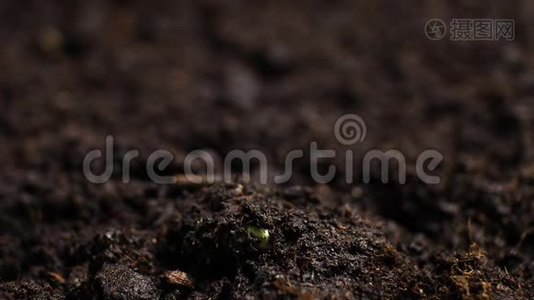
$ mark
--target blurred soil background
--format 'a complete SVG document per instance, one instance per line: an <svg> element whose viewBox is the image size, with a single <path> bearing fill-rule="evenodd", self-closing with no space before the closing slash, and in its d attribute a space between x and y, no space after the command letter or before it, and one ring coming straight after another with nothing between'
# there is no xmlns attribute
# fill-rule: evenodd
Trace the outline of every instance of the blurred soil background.
<svg viewBox="0 0 534 300"><path fill-rule="evenodd" d="M321 298L425 298L533 299L534 293L534 2L526 1L26 1L0 1L0 299L40 299ZM345 184L343 155L332 161L339 171L334 181L326 185L312 182L307 159L296 160L292 181L284 185L234 184L192 185L158 185L150 181L145 172L146 159L154 149L167 149L177 157L167 174L183 173L182 161L190 150L207 149L221 157L233 149L258 149L267 155L270 173L282 173L286 154L293 149L309 149L309 142L317 141L321 149L354 150L357 163L368 149L399 149L409 162L407 184L391 183ZM515 40L458 42L429 40L423 33L426 21L440 17L448 25L453 18L515 19ZM82 172L83 157L90 149L103 148L107 134L115 138L117 172L120 168L121 153L137 148L142 155L132 164L132 182L124 185L119 171L104 185L88 183ZM348 147L338 144L332 129L337 118L350 112L364 117L368 129L365 141ZM426 185L415 177L415 158L425 149L437 149L446 157L436 172L443 179L439 185ZM263 230L270 232L267 246L253 233ZM355 167L355 178L361 178L361 168Z"/></svg>

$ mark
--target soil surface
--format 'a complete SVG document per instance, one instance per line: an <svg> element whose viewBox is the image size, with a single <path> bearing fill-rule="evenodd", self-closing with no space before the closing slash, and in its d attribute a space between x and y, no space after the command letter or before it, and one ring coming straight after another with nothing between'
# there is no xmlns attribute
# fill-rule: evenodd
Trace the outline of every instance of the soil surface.
<svg viewBox="0 0 534 300"><path fill-rule="evenodd" d="M1 1L0 8L0 299L113 299L374 298L533 299L534 287L534 6L530 0L518 1L360 1L157 1ZM309 159L296 159L291 180L282 185L249 182L195 184L182 181L173 185L157 185L148 177L144 166L153 150L166 149L177 158L162 174L183 176L183 160L190 150L207 149L220 158L233 149L260 149L268 158L269 171L278 174L284 170L286 154L293 149L308 149L314 140L321 148L343 152L320 167L324 172L329 164L336 165L336 178L325 185L312 181ZM424 33L425 23L432 18L442 18L448 26L452 18L515 19L515 40L458 42L429 40ZM365 152L372 149L401 151L407 160L407 183L400 184L393 173L388 184L382 184L375 165L371 184L363 184L360 163ZM107 135L114 136L116 170L105 184L91 184L82 173L82 160L91 149L103 149ZM366 140L348 147L338 143L332 129L337 118L347 113L359 114L367 124ZM417 179L415 164L418 155L426 149L438 149L445 157L434 173L443 179L435 186ZM131 163L131 183L123 183L120 168L123 153L136 148L141 155ZM354 183L346 184L345 152L350 149L354 154ZM257 176L258 165L251 166Z"/></svg>

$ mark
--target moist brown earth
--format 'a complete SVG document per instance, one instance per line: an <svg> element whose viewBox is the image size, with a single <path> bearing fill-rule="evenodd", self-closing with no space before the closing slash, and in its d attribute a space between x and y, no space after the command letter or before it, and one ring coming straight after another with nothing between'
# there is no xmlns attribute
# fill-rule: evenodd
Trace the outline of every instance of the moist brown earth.
<svg viewBox="0 0 534 300"><path fill-rule="evenodd" d="M527 1L410 1L337 2L313 1L166 1L155 3L136 1L3 1L0 9L0 299L31 299L332 298L374 298L532 299L534 295L534 5ZM259 149L268 157L269 171L278 174L284 170L285 155L292 149L307 149L313 140L322 148L355 152L354 183L346 184L343 154L327 162L337 166L336 178L327 184L313 182L308 158L296 160L292 179L285 185L245 183L238 178L232 183L157 185L144 171L149 154L158 149L170 150L177 159L163 174L182 175L184 158L190 150L207 149L221 157L233 149ZM429 40L423 32L426 21L440 17L448 25L452 18L515 19L515 40L458 42ZM371 184L362 184L361 160L367 149L397 149L405 155L408 165L407 184L400 184L396 173L383 185L375 165ZM115 174L104 184L89 183L82 171L83 157L92 149L102 149L107 135L115 137ZM348 113L359 114L368 124L365 141L347 147L337 142L332 129L337 118ZM438 185L427 185L416 177L415 160L426 149L438 149L445 157L434 174L442 178ZM120 168L122 153L137 148L141 156L132 162L131 183L123 183Z"/></svg>

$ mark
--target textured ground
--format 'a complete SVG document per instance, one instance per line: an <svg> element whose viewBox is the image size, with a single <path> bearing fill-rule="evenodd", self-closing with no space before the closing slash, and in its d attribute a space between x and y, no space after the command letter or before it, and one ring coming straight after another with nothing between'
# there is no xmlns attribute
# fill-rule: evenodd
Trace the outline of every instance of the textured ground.
<svg viewBox="0 0 534 300"><path fill-rule="evenodd" d="M0 270L0 299L138 299L294 297L313 299L322 297L353 298L439 298L526 299L534 297L534 5L526 1L458 1L448 4L432 1L358 3L349 1L332 2L174 1L151 3L123 1L71 1L67 3L35 1L4 1L0 3ZM285 154L293 148L308 149L310 141L317 141L322 149L346 150L336 140L331 130L337 117L352 112L364 117L368 131L365 141L351 147L358 159L368 149L400 149L408 159L408 184L344 184L343 160L333 160L340 173L328 186L312 182L307 160L298 160L292 181L285 185L229 184L160 186L149 181L142 166L152 150L172 150L177 159L167 173L180 174L184 156L192 149L206 148L221 156L233 149L261 149L269 158L270 170L283 171ZM429 41L422 31L427 20L436 17L448 20L462 17L515 19L516 37L513 42L471 42ZM83 176L81 164L87 151L104 146L106 135L114 135L118 154L137 148L142 155L132 167L133 182L123 185L119 172L103 186L89 183ZM446 158L437 172L443 179L439 185L426 185L415 178L414 163L418 153L430 148L440 150ZM263 244L254 233L263 229L271 234Z"/></svg>

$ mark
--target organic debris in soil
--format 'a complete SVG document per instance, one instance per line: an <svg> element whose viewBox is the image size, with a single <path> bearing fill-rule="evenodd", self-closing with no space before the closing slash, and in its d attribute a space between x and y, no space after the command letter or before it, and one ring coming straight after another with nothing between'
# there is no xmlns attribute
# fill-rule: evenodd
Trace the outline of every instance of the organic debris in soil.
<svg viewBox="0 0 534 300"><path fill-rule="evenodd" d="M484 252L475 245L468 251L455 254L428 253L428 260L418 262L389 243L373 222L361 217L355 208L330 209L316 205L310 205L312 198L286 199L279 193L267 192L248 187L243 190L232 185L213 185L178 199L167 199L173 206L163 223L154 222L141 229L134 226L111 228L85 241L75 241L67 248L51 249L62 254L56 267L67 277L67 284L45 275L18 283L1 283L0 289L5 297L19 298L42 297L60 297L90 299L95 294L104 299L171 299L183 297L201 298L208 297L266 297L287 296L309 298L341 297L406 298L480 297L525 298L523 283L495 267L487 260ZM250 233L250 228L262 228L269 231L269 244L259 244L256 236Z"/></svg>

